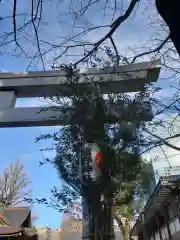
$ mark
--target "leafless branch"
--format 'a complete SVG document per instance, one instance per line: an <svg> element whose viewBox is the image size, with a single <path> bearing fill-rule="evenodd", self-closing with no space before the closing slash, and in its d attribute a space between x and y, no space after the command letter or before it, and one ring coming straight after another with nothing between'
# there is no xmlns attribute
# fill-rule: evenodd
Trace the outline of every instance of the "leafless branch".
<svg viewBox="0 0 180 240"><path fill-rule="evenodd" d="M0 17L0 20L11 19L12 18L13 20L14 16L12 15L10 16ZM21 14L15 14L15 21L17 16L18 17L19 17L27 15L23 13L19 13ZM13 27L14 29L14 26Z"/></svg>
<svg viewBox="0 0 180 240"><path fill-rule="evenodd" d="M27 189L28 186L30 182L29 181L26 173L24 170L24 166L18 161L13 164L11 164L8 168L4 170L4 172L0 177L0 203L4 205L5 206L14 206L24 202L24 197L30 196L29 193L30 193Z"/></svg>
<svg viewBox="0 0 180 240"><path fill-rule="evenodd" d="M14 0L13 5L13 27L14 41L16 44L21 50L25 55L27 55L20 45L17 40L17 35L16 20L16 16L17 4L17 0Z"/></svg>
<svg viewBox="0 0 180 240"><path fill-rule="evenodd" d="M38 31L42 17L43 3L43 1L41 0L39 0L37 5L35 17L35 21L37 18L38 22L37 27L37 31ZM39 12L39 19L38 16L38 10Z"/></svg>
<svg viewBox="0 0 180 240"><path fill-rule="evenodd" d="M160 110L156 113L156 116L161 114L165 112L165 111L169 109L176 103L180 100L180 98L175 99L171 104L164 106L163 104L164 108Z"/></svg>
<svg viewBox="0 0 180 240"><path fill-rule="evenodd" d="M17 4L17 0L14 0L13 9L13 23L14 37L15 42L17 42L16 31L16 12Z"/></svg>
<svg viewBox="0 0 180 240"><path fill-rule="evenodd" d="M121 24L122 23L129 17L137 3L140 1L138 0L131 0L131 1L128 8L125 13L125 14L119 17L112 23L110 27L111 27L111 30L102 38L95 44L94 48L90 51L82 58L75 63L74 66L76 68L78 64L84 61L96 51L97 51L98 47L106 40L112 36L112 35Z"/></svg>
<svg viewBox="0 0 180 240"><path fill-rule="evenodd" d="M43 1L39 0L38 1L35 14L34 20L36 20L38 15L40 3L41 2Z"/></svg>
<svg viewBox="0 0 180 240"><path fill-rule="evenodd" d="M153 141L153 140L148 142L147 144L141 144L142 147L148 147L146 148L140 153L141 155L148 152L154 148L165 145L164 140L166 143L167 141L178 138L180 137L180 133L179 133L174 135L163 139L164 141L161 141L162 138L158 139L158 141ZM152 137L156 138L156 134L155 136ZM152 135L151 133L148 134ZM175 150L177 150L176 148Z"/></svg>
<svg viewBox="0 0 180 240"><path fill-rule="evenodd" d="M65 48L62 53L53 59L53 63L54 61L53 65L54 65L56 61L62 57L70 48L80 47L91 46L95 44L92 43L86 43L82 44L71 45L65 46L58 46L57 44L57 48Z"/></svg>
<svg viewBox="0 0 180 240"><path fill-rule="evenodd" d="M3 44L4 44L4 43L8 38L14 34L14 31L7 33L1 36L0 38L3 39L0 43L0 45ZM28 21L23 25L16 30L16 32L18 32L22 30L28 26L31 22L31 20Z"/></svg>
<svg viewBox="0 0 180 240"><path fill-rule="evenodd" d="M26 66L26 71L28 71L29 67L30 67L33 61L37 56L38 54L38 50L37 50L34 55L31 59L27 67Z"/></svg>
<svg viewBox="0 0 180 240"><path fill-rule="evenodd" d="M89 46L93 46L96 44L94 43L90 43L88 42L86 43L87 42L83 43L82 41L82 43L78 41L77 42L76 44L72 45L67 45L61 44L57 45L59 44L55 44L42 40L39 41L41 42L52 46L52 48L67 48L80 47Z"/></svg>
<svg viewBox="0 0 180 240"><path fill-rule="evenodd" d="M62 44L65 44L69 42L70 41L71 41L76 38L91 31L96 30L102 28L107 28L110 26L106 24L107 25L100 25L86 29L85 30L70 37L65 40Z"/></svg>
<svg viewBox="0 0 180 240"><path fill-rule="evenodd" d="M40 45L38 32L35 24L35 20L33 15L34 13L34 0L31 0L31 18L35 34L36 38L37 46L39 54L43 68L45 71L45 67L43 57L41 52L41 48Z"/></svg>
<svg viewBox="0 0 180 240"><path fill-rule="evenodd" d="M114 11L112 17L112 21L114 19L117 9L117 0L114 0Z"/></svg>
<svg viewBox="0 0 180 240"><path fill-rule="evenodd" d="M55 58L54 57L53 63L54 61L53 65L54 65L56 61L60 58L67 52L69 48L67 46L62 53L58 56Z"/></svg>
<svg viewBox="0 0 180 240"><path fill-rule="evenodd" d="M161 141L161 143L175 150L180 151L180 148L171 144L172 143L167 142L167 139L164 139L159 136L158 136L155 134L151 132L146 129L145 131L150 135L157 139Z"/></svg>
<svg viewBox="0 0 180 240"><path fill-rule="evenodd" d="M168 35L162 42L161 44L154 49L149 51L144 52L135 56L131 62L132 63L134 63L135 62L137 58L147 55L157 52L159 52L162 48L168 41L170 39L170 35Z"/></svg>
<svg viewBox="0 0 180 240"><path fill-rule="evenodd" d="M93 0L95 1L89 0L87 4L79 11L82 12L81 15L84 15L88 8L92 5L99 1L100 0Z"/></svg>
<svg viewBox="0 0 180 240"><path fill-rule="evenodd" d="M115 44L112 36L110 36L110 40L115 51L116 57L116 64L118 67L119 63L120 56L119 56L117 48Z"/></svg>
<svg viewBox="0 0 180 240"><path fill-rule="evenodd" d="M172 167L169 161L168 157L166 153L162 147L163 146L159 146L163 154L164 155L167 162L170 168L172 168Z"/></svg>

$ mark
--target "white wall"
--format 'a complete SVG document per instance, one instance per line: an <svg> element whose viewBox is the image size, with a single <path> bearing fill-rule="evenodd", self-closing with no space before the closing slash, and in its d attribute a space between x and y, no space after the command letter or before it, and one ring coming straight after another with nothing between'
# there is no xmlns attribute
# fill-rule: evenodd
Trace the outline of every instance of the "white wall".
<svg viewBox="0 0 180 240"><path fill-rule="evenodd" d="M80 232L62 232L54 230L51 230L51 231L44 228L45 229L37 229L38 233L38 240L81 240L82 238L82 233ZM116 237L115 239L119 240L123 240L123 237L121 231L116 231L115 233Z"/></svg>

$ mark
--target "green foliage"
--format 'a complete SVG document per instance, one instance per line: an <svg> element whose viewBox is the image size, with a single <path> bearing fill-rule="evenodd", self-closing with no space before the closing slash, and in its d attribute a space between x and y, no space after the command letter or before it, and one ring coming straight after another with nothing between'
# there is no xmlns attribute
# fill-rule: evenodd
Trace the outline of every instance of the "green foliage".
<svg viewBox="0 0 180 240"><path fill-rule="evenodd" d="M123 233L124 239L129 239L130 223L131 220L134 212L134 204L133 197L134 191L138 186L139 190L139 198L137 203L136 201L137 207L136 211L141 212L143 207L145 194L149 189L151 181L153 180L153 172L152 165L141 158L136 156L131 155L133 154L127 154L127 153L121 156L121 157L125 159L125 163L123 163L124 169L122 170L124 179L126 179L126 183L125 183L122 188L121 184L119 184L120 188L117 191L117 193L114 198L113 210L115 218L117 222L119 227ZM122 224L121 219L122 218L126 219L125 220L125 224Z"/></svg>
<svg viewBox="0 0 180 240"><path fill-rule="evenodd" d="M127 204L131 202L133 193L137 185L141 183L141 179L143 166L140 156L140 128L144 123L140 121L140 117L136 110L129 107L129 113L132 118L132 123L126 123L127 114L123 113L124 105L130 106L132 102L138 101L140 103L148 99L149 95L145 87L142 93L138 93L133 97L127 94L107 95L105 100L102 95L98 84L94 83L93 79L87 79L87 83L80 89L77 83L78 81L76 74L68 70L69 76L68 83L71 84L73 96L69 98L74 112L73 116L69 119L69 125L61 128L61 130L53 134L42 135L36 140L39 141L51 138L54 141L53 148L57 153L55 158L51 160L47 159L43 162L51 162L57 169L61 179L74 191L80 196L84 196L84 184L79 178L79 162L81 149L86 142L94 142L98 144L102 152L103 158L101 169L102 172L101 185L99 189L104 197L113 197L115 204ZM99 59L95 52L92 58L93 63L104 68L115 65L112 51L106 47L105 51L109 59L105 61L101 56ZM60 202L64 202L65 206L73 197L69 199L64 188L57 193L52 192ZM116 110L113 114L111 111L111 104L117 104L121 111L120 115ZM75 119L78 125L74 125ZM60 100L58 97L56 103ZM58 193L60 197L58 198Z"/></svg>

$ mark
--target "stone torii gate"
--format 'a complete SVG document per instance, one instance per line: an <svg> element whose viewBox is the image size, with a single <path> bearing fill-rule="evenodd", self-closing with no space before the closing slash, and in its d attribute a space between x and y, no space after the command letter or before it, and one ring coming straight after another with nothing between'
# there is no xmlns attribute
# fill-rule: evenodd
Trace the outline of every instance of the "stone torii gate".
<svg viewBox="0 0 180 240"><path fill-rule="evenodd" d="M71 85L67 83L68 75L66 71L41 71L37 72L15 73L0 73L0 128L7 127L20 127L41 126L68 125L69 118L73 112L72 107L66 108L66 114L64 108L57 107L56 111L53 107L35 107L15 108L16 98L43 97L43 96L50 97L57 95L60 90L62 98L63 97L72 95ZM116 68L102 69L91 68L89 69L80 69L78 73L79 78L78 83L80 87L90 82L92 78L94 82L98 83L103 94L115 93L136 92L141 90L145 84L155 82L157 81L160 71L160 60L155 61L141 63L125 65ZM147 121L152 119L152 110L148 103L145 103L144 106L135 106L142 113L146 107L147 116L143 120ZM111 110L116 110L118 106L111 106ZM117 110L121 112L121 109Z"/></svg>
<svg viewBox="0 0 180 240"><path fill-rule="evenodd" d="M54 107L56 108L48 107L35 107L15 108L16 98L43 97L53 97L60 93L61 97L64 97L73 95L72 85L68 83L68 73L64 71L40 71L38 72L16 73L0 73L0 128L9 127L19 127L42 126L67 125L73 113L72 107L68 107L65 109L62 107ZM147 83L157 82L160 71L160 60L155 61L126 65L115 68L103 69L80 69L78 73L78 84L80 88L89 83L93 79L100 87L102 94L120 93L131 92L136 92L142 90ZM142 112L143 119L140 120L148 121L152 120L153 116L150 104L146 102L142 105L135 104L134 106L140 113ZM125 120L132 121L132 116L130 116L127 108L123 104L120 106L109 106L108 111L118 112L118 114L122 112L127 112ZM83 234L86 234L86 227L84 227Z"/></svg>

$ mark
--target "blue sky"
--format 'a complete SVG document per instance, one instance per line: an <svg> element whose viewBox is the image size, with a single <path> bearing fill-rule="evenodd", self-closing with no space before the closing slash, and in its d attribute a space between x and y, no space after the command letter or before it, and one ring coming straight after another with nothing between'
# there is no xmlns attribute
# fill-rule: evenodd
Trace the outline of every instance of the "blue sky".
<svg viewBox="0 0 180 240"><path fill-rule="evenodd" d="M0 151L0 168L1 172L5 168L11 163L17 160L22 161L29 177L32 182L32 189L33 197L49 197L49 189L55 185L60 187L60 180L56 171L51 165L39 166L39 162L42 158L38 148L43 147L43 144L35 144L35 137L42 133L49 132L53 131L53 128L47 127L39 128L18 128L4 129L0 129L1 142ZM60 226L60 222L61 216L57 211L38 204L34 204L33 209L33 214L39 216L39 220L36 222L37 226L43 226L47 225L50 227L57 228Z"/></svg>
<svg viewBox="0 0 180 240"><path fill-rule="evenodd" d="M12 162L19 159L24 163L32 183L33 196L38 197L48 196L50 188L55 185L59 186L61 183L56 171L50 164L39 168L39 162L42 157L38 149L43 148L43 143L39 144L35 144L35 138L42 133L54 131L55 127L38 127L36 128L22 128L0 129L0 134L1 138L0 145L0 170L2 170ZM106 11L106 14L100 10L104 5L103 1L92 10L87 11L86 19L81 16L76 22L79 28L72 28L73 19L69 14L65 14L68 8L69 1L64 1L58 8L49 4L55 1L50 1L44 10L44 23L40 29L41 38L60 45L64 40L60 37L70 36L85 28L92 24L105 24L110 21L111 17L110 10ZM159 30L158 24L150 24L156 14L155 9L151 1L142 0L140 5L136 9L128 21L123 24L115 34L115 40L119 51L125 56L129 56L145 49L149 43L149 39ZM29 63L30 59L21 56L15 57L5 53L9 50L11 51L14 45L5 46L0 56L0 71L18 72L25 71ZM43 226L48 225L49 227L58 228L60 225L61 215L56 211L37 204L33 205L33 213L39 215L40 219L36 222L38 226ZM25 37L21 42L23 47L32 55L36 49L35 41L32 37L32 27L29 27L26 33L27 39ZM107 29L98 29L87 34L82 39L90 42L98 40L102 37ZM12 9L11 0L2 2L3 6L0 10L0 16L11 15ZM160 92L160 96L172 94L170 87L173 79L158 82L163 87L163 91ZM10 20L0 21L1 32L0 37L5 31L12 31L12 24ZM51 62L52 58L62 50L54 49L46 55L45 60ZM25 7L29 8L28 1L22 0L18 7L18 11L24 11ZM26 105L26 101L36 106L36 102L26 100L18 100L18 105ZM42 66L34 63L29 70L42 70ZM125 8L128 1L122 1L124 3L117 10L121 13ZM67 56L60 61L72 62L72 57ZM73 49L70 53L77 54L81 50ZM45 43L42 48L50 48ZM21 24L22 18L17 23ZM154 154L160 154L158 151ZM56 15L59 10L60 14ZM120 0L116 1L120 4Z"/></svg>
<svg viewBox="0 0 180 240"><path fill-rule="evenodd" d="M22 161L32 182L32 191L33 197L41 198L42 197L48 197L50 194L49 190L55 185L59 187L61 183L57 171L50 165L39 166L39 161L42 160L42 156L38 149L48 145L45 143L39 143L35 144L35 138L44 133L54 132L58 128L52 127L32 127L28 128L8 128L0 129L0 134L1 138L0 143L0 171L2 171L11 163L17 160ZM61 214L52 208L48 208L43 205L35 204L33 206L33 214L39 216L39 218L36 223L37 226L47 226L54 228L59 228L61 220ZM25 70L26 65L26 61L19 59L15 61L15 60L8 56L4 57L0 57L1 69L5 71L14 71L16 72ZM25 102L30 99L22 99L17 102L19 106L25 105Z"/></svg>

